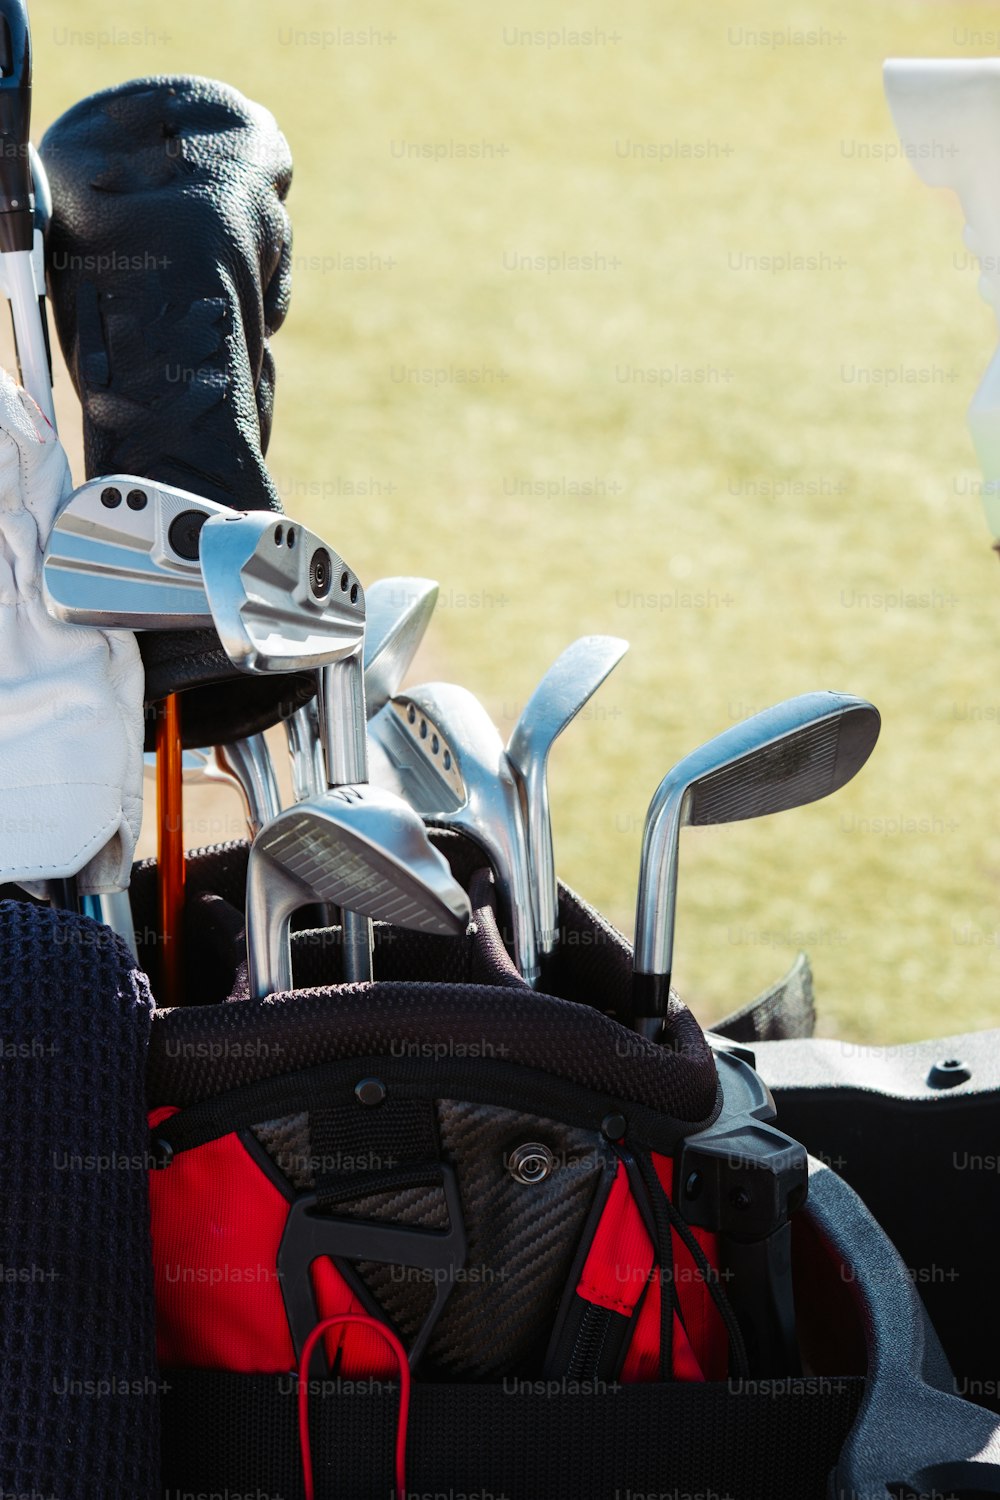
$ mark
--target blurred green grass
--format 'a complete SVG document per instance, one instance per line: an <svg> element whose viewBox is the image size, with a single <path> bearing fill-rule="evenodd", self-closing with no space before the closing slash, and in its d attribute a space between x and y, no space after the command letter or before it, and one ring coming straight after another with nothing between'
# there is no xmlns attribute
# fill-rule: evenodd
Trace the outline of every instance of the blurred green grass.
<svg viewBox="0 0 1000 1500"><path fill-rule="evenodd" d="M673 760L734 720L792 693L825 686L869 696L883 712L883 738L869 767L836 799L764 822L683 835L675 980L704 1020L739 1004L777 977L804 946L814 962L824 1032L883 1043L1000 1023L1000 797L996 794L1000 593L963 413L995 344L991 313L978 299L955 200L924 188L896 149L879 73L886 55L977 55L997 49L995 9L985 5L861 4L670 9L648 0L594 0L583 19L517 2L500 12L478 0L416 0L404 10L389 5L129 3L35 0L35 133L85 92L140 74L189 71L223 78L273 109L292 146L296 270L291 315L275 341L279 385L270 465L289 509L327 534L365 580L405 571L439 578L443 595L417 673L465 682L485 700L505 734L550 659L577 634L601 630L629 637L632 652L552 755L551 772L558 869L622 928L631 928L642 821L650 795ZM520 33L589 30L592 43L539 45ZM66 376L59 393L64 434L77 426ZM517 269L525 257L555 257L552 271ZM563 257L589 257L596 269L563 269ZM361 256L377 269L346 270L343 258Z"/></svg>

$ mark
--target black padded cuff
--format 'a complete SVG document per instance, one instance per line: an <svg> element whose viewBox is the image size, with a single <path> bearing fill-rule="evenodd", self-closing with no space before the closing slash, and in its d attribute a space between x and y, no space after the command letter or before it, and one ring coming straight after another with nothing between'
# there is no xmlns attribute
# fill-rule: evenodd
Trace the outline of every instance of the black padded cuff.
<svg viewBox="0 0 1000 1500"><path fill-rule="evenodd" d="M136 80L88 97L66 112L48 130L40 148L52 187L53 211L47 250L49 285L59 339L83 408L86 475L125 472L177 485L238 509L282 509L264 460L272 419L274 374L269 338L284 319L290 297L291 233L284 202L293 173L288 146L270 113L222 83L184 76ZM150 702L183 688L182 713L185 743L219 742L268 726L290 694L288 683L239 680L212 631L173 637L151 633L140 636Z"/></svg>

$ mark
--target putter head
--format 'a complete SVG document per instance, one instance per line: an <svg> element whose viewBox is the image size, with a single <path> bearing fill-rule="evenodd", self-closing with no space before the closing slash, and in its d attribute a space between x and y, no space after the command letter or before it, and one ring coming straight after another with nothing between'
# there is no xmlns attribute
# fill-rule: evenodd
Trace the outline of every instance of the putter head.
<svg viewBox="0 0 1000 1500"><path fill-rule="evenodd" d="M811 803L832 793L848 782L868 759L878 738L881 718L873 705L856 697L830 692L813 692L795 697L736 724L688 755L667 773L654 794L645 822L636 917L634 1006L640 1016L663 1016L668 998L676 901L679 831L682 826L719 824L759 817Z"/></svg>
<svg viewBox="0 0 1000 1500"><path fill-rule="evenodd" d="M369 718L387 703L399 689L427 628L438 598L438 584L432 580L416 577L399 576L380 579L368 588L366 598L366 635L364 653L366 706Z"/></svg>
<svg viewBox="0 0 1000 1500"><path fill-rule="evenodd" d="M117 474L94 479L72 492L59 512L46 545L42 574L46 606L51 614L65 622L135 630L203 627L212 623L211 609L203 586L199 554L199 535L208 518L232 514L227 508L183 490L130 475Z"/></svg>
<svg viewBox="0 0 1000 1500"><path fill-rule="evenodd" d="M427 822L459 830L483 848L493 868L512 938L516 964L528 984L536 983L539 975L527 848L518 789L500 735L486 711L470 691L452 684L432 683L397 694L369 723L370 774L404 797Z"/></svg>
<svg viewBox="0 0 1000 1500"><path fill-rule="evenodd" d="M359 581L343 561L317 535L290 519L263 512L229 513L207 522L200 535L200 558L204 586L222 645L233 665L252 673L278 673L314 669L362 651L365 629L365 597Z"/></svg>
<svg viewBox="0 0 1000 1500"><path fill-rule="evenodd" d="M379 787L365 784L337 788L286 809L261 830L250 849L247 887L247 934L251 992L258 997L291 988L289 925L293 911L318 900L359 915L426 932L450 936L462 935L472 917L467 894L454 878L445 858L431 845L420 817L401 799Z"/></svg>

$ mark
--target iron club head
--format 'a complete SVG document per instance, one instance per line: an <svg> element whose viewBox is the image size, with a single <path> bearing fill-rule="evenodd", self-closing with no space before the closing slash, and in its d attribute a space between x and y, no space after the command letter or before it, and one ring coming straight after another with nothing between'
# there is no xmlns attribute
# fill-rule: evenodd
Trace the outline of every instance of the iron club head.
<svg viewBox="0 0 1000 1500"><path fill-rule="evenodd" d="M667 773L654 794L645 821L636 914L633 1017L657 1027L667 1008L671 973L678 870L679 833L682 826L719 824L759 817L820 800L846 784L866 762L876 743L881 719L873 705L859 698L831 692L813 692L792 698L731 727L684 758Z"/></svg>
<svg viewBox="0 0 1000 1500"><path fill-rule="evenodd" d="M609 636L593 635L580 638L563 651L540 681L519 718L507 746L507 756L519 780L526 808L527 832L538 949L541 955L552 952L557 942L558 901L547 778L548 757L552 744L582 709L629 648L625 640Z"/></svg>
<svg viewBox="0 0 1000 1500"><path fill-rule="evenodd" d="M227 513L204 524L200 539L200 560L205 589L222 645L233 664L248 672L265 673L309 670L362 650L365 627L365 599L360 583L344 562L318 536L288 518L261 512Z"/></svg>
<svg viewBox="0 0 1000 1500"><path fill-rule="evenodd" d="M420 817L403 800L382 789L365 784L341 787L289 807L264 827L251 846L247 886L247 938L251 993L258 997L292 988L289 923L295 909L315 901L333 903L347 911L410 928L445 935L462 935L472 917L468 896L452 875L446 859L431 845Z"/></svg>
<svg viewBox="0 0 1000 1500"><path fill-rule="evenodd" d="M495 872L506 919L511 925L516 965L529 985L538 982L538 969L527 850L518 791L498 730L472 692L453 684L433 683L398 694L370 721L369 733L379 776L402 794L427 822L460 830L484 848Z"/></svg>
<svg viewBox="0 0 1000 1500"><path fill-rule="evenodd" d="M183 490L130 475L108 475L88 482L71 493L60 511L48 539L43 564L43 585L48 611L63 621L114 628L168 630L212 624L211 608L203 586L199 554L199 534L207 519L233 514L227 508Z"/></svg>

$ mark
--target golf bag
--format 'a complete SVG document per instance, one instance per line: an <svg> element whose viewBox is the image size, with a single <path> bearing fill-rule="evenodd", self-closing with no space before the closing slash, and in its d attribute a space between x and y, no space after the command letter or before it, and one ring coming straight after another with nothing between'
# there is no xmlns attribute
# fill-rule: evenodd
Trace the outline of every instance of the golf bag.
<svg viewBox="0 0 1000 1500"><path fill-rule="evenodd" d="M169 1490L304 1493L294 1395L306 1377L313 1463L336 1493L384 1495L397 1415L395 1364L368 1322L332 1328L302 1364L311 1334L325 1319L360 1313L398 1330L413 1367L418 1489L482 1487L514 1495L596 1494L573 1463L546 1479L545 1444L525 1436L541 1414L557 1412L590 1457L598 1434L605 1473L627 1475L626 1442L649 1479L714 1473L719 1425L747 1420L741 1402L725 1395L731 1383L789 1381L801 1395L791 1279L790 1226L806 1196L806 1153L771 1125L768 1094L739 1056L713 1052L687 1007L671 1002L666 1045L652 1045L604 1014L626 1004L632 960L624 940L571 891L561 891L561 943L541 994L521 981L500 938L489 871L459 835L434 835L470 893L476 921L465 939L433 938L375 924L375 983L340 984L339 929L303 928L293 934L294 993L251 1001L237 935L247 847L237 844L188 856L191 969L200 1003L155 1014L149 1066L151 1220L157 1285L158 1354L164 1373L164 1482ZM861 1392L856 1378L815 1404L810 1440L777 1459L788 1438L772 1414L752 1438L760 1494L778 1471L803 1495L834 1460ZM640 1392L654 1392L697 1432L681 1462L639 1432L652 1414ZM153 896L152 865L133 880L137 914Z"/></svg>

